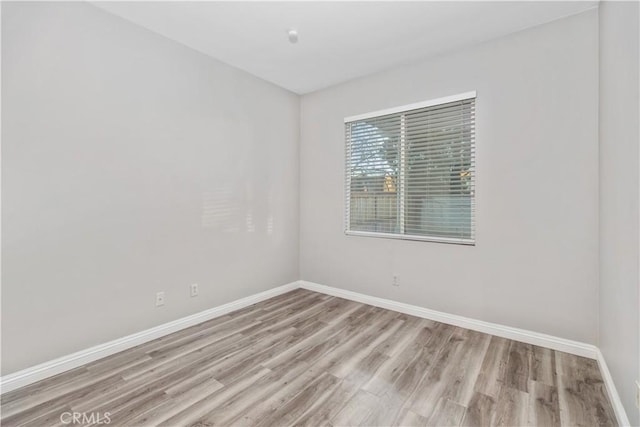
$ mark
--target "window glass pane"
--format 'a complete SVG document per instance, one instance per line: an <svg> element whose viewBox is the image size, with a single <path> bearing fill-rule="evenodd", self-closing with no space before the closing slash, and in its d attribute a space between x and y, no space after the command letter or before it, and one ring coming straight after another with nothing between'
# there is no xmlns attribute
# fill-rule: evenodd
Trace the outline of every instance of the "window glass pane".
<svg viewBox="0 0 640 427"><path fill-rule="evenodd" d="M419 112L406 114L406 202L405 233L412 235L423 235L439 237L452 237L468 239L472 238L472 204L473 190L471 178L473 155L471 141L470 110L457 103L456 109L429 115Z"/></svg>
<svg viewBox="0 0 640 427"><path fill-rule="evenodd" d="M350 230L395 233L399 233L398 213L399 209L398 200L398 167L400 135L400 116L376 118L357 122L351 124L351 153L349 173L350 177Z"/></svg>

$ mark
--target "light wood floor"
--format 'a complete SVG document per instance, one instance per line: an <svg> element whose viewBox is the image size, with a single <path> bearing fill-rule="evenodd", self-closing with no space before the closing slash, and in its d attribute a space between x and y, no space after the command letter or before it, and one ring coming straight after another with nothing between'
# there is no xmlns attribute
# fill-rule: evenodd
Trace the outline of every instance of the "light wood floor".
<svg viewBox="0 0 640 427"><path fill-rule="evenodd" d="M109 413L110 425L212 426L361 425L371 426L528 425L616 425L596 361L304 290L297 290L134 348L12 392L2 396L2 426L38 426L63 425L61 414L75 411L105 422L105 413Z"/></svg>

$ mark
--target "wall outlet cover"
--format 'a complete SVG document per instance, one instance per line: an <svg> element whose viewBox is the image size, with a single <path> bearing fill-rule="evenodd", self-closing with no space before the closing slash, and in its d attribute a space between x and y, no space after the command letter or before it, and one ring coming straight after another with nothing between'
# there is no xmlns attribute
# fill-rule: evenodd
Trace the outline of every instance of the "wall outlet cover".
<svg viewBox="0 0 640 427"><path fill-rule="evenodd" d="M156 297L156 307L159 307L164 305L165 301L165 297L164 292L157 292Z"/></svg>
<svg viewBox="0 0 640 427"><path fill-rule="evenodd" d="M392 286L399 287L399 277L398 275L394 275L392 281Z"/></svg>

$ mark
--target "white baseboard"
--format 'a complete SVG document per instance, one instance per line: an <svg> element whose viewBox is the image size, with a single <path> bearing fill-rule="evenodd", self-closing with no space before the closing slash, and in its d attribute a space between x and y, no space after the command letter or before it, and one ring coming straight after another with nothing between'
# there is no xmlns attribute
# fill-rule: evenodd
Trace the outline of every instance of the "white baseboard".
<svg viewBox="0 0 640 427"><path fill-rule="evenodd" d="M597 347L593 345L517 328L497 324L446 313L417 306L376 297L306 281L301 281L300 287L306 289L339 297L403 313L481 332L518 341L549 348L593 359L597 358Z"/></svg>
<svg viewBox="0 0 640 427"><path fill-rule="evenodd" d="M298 281L268 290L143 331L40 364L0 378L0 393L5 393L55 375L186 328L223 315L298 288L302 288L350 300L477 331L598 360L609 397L612 403L619 425L628 426L629 422L603 356L596 346L539 333L459 316L425 308L306 281Z"/></svg>
<svg viewBox="0 0 640 427"><path fill-rule="evenodd" d="M588 344L521 329L478 320L428 309L421 307L376 297L306 281L300 281L300 287L305 289L330 295L411 315L494 335L514 340L544 347L597 360L603 377L604 382L618 422L619 426L630 426L629 421L602 353L596 346Z"/></svg>
<svg viewBox="0 0 640 427"><path fill-rule="evenodd" d="M597 359L598 363L606 388L608 395L613 407L619 426L629 426L631 425L624 408L616 388L614 382L603 355L599 348L597 351Z"/></svg>
<svg viewBox="0 0 640 427"><path fill-rule="evenodd" d="M94 361L186 328L226 314L298 288L299 282L293 282L288 284L265 291L210 309L127 336L74 353L4 376L0 378L0 393L5 393L72 369Z"/></svg>

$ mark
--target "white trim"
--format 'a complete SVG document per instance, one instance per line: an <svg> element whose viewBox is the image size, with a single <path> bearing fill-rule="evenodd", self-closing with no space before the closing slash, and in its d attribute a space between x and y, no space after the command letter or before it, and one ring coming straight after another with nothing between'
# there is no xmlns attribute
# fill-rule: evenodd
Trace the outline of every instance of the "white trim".
<svg viewBox="0 0 640 427"><path fill-rule="evenodd" d="M376 111L347 117L343 118L345 123L376 117L418 109L441 104L469 99L476 98L476 90L468 92L430 100L405 105Z"/></svg>
<svg viewBox="0 0 640 427"><path fill-rule="evenodd" d="M613 407L619 426L629 426L631 425L622 403L603 355L599 348L597 350L597 359L600 370L605 384L609 399Z"/></svg>
<svg viewBox="0 0 640 427"><path fill-rule="evenodd" d="M421 241L456 244L475 246L475 240L473 239L454 238L425 236L402 234L389 233L347 230L344 234L353 236L368 237L385 238L401 240L408 240Z"/></svg>
<svg viewBox="0 0 640 427"><path fill-rule="evenodd" d="M2 394L55 375L175 332L290 291L299 288L306 289L424 318L527 343L541 346L597 360L619 424L623 426L630 425L609 371L602 354L598 348L592 345L525 330L463 317L416 306L305 281L298 281L268 290L143 331L74 353L0 378L0 389Z"/></svg>
<svg viewBox="0 0 640 427"><path fill-rule="evenodd" d="M526 343L545 347L593 359L597 358L598 349L593 345L526 330L464 317L381 298L376 297L306 281L300 281L301 288L347 299L415 316L498 336Z"/></svg>
<svg viewBox="0 0 640 427"><path fill-rule="evenodd" d="M97 360L175 332L265 300L298 288L299 282L294 282L274 288L210 309L133 334L68 355L7 375L0 378L0 393L5 393Z"/></svg>

